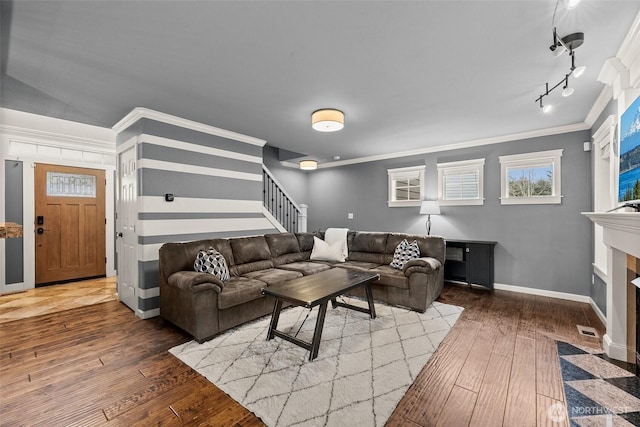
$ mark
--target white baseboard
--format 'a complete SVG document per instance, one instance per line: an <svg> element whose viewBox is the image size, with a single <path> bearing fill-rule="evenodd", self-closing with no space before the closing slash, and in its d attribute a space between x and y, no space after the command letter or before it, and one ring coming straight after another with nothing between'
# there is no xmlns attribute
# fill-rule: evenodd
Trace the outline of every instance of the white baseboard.
<svg viewBox="0 0 640 427"><path fill-rule="evenodd" d="M589 298L589 303L603 324L604 325L606 326L606 317L599 308L595 302L592 298Z"/></svg>
<svg viewBox="0 0 640 427"><path fill-rule="evenodd" d="M603 324L606 325L606 317L599 308L592 297L568 293L531 288L518 286L494 283L494 288L500 290L548 297L573 301L577 302L588 303L592 308Z"/></svg>
<svg viewBox="0 0 640 427"><path fill-rule="evenodd" d="M263 214L268 221L281 233L288 232L271 213L270 213L266 207L263 207Z"/></svg>
<svg viewBox="0 0 640 427"><path fill-rule="evenodd" d="M547 290L503 284L495 283L494 286L495 289L507 291L548 297L567 300L586 303L591 303L592 299L588 296Z"/></svg>
<svg viewBox="0 0 640 427"><path fill-rule="evenodd" d="M143 311L139 309L136 310L136 316L142 319L147 319L159 316L160 312L159 308L155 308L157 309L147 310L149 311Z"/></svg>
<svg viewBox="0 0 640 427"><path fill-rule="evenodd" d="M611 339L607 333L603 337L603 348L606 354L611 358L618 360L624 361L635 364L635 349L624 345L613 343Z"/></svg>
<svg viewBox="0 0 640 427"><path fill-rule="evenodd" d="M0 287L0 295L4 295L13 293L22 292L25 290L24 285L24 283L20 282L21 283L6 284L2 284Z"/></svg>

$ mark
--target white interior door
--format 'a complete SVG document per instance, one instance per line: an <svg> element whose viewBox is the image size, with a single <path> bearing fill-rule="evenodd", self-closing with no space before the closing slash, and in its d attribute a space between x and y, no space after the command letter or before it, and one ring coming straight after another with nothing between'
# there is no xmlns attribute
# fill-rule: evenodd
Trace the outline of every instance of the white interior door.
<svg viewBox="0 0 640 427"><path fill-rule="evenodd" d="M119 179L118 222L117 226L118 234L117 256L118 256L117 282L118 294L121 301L135 312L138 308L137 297L137 276L138 272L136 250L137 242L136 227L137 209L136 203L137 193L136 152L135 146L119 154L119 170L118 175Z"/></svg>

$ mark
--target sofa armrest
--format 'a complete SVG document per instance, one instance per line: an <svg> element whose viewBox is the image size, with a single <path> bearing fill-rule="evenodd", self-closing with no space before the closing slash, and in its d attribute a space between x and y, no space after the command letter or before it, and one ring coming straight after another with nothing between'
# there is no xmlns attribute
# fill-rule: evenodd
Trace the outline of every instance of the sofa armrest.
<svg viewBox="0 0 640 427"><path fill-rule="evenodd" d="M436 258L430 257L423 257L419 258L410 260L404 264L403 268L403 272L407 277L416 272L429 273L436 271L440 268L442 264Z"/></svg>
<svg viewBox="0 0 640 427"><path fill-rule="evenodd" d="M179 271L169 276L167 281L169 285L176 287L182 290L188 290L195 293L201 292L207 290L213 289L219 294L222 290L224 286L218 277L211 274L192 271Z"/></svg>

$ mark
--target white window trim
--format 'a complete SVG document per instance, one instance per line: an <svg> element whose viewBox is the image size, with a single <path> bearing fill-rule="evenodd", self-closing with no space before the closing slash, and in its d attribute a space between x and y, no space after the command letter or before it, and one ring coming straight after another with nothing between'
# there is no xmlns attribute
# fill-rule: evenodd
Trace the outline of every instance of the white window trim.
<svg viewBox="0 0 640 427"><path fill-rule="evenodd" d="M438 175L438 199L441 206L452 206L475 205L484 205L484 170L485 158L453 162L441 163L437 163ZM444 176L448 173L464 173L466 172L478 172L478 198L473 199L453 200L448 200L444 199L445 192L444 185Z"/></svg>
<svg viewBox="0 0 640 427"><path fill-rule="evenodd" d="M561 160L563 149L545 151L503 156L499 156L499 160L501 167L501 195L500 199L502 205L542 204L560 204L562 199L561 188ZM553 163L553 184L551 196L521 197L508 197L507 169L511 167L544 165Z"/></svg>
<svg viewBox="0 0 640 427"><path fill-rule="evenodd" d="M390 169L387 170L388 174L388 207L405 207L420 206L424 197L424 178L426 165L418 166ZM420 196L419 200L395 200L394 182L399 179L405 179L408 178L418 178L420 181Z"/></svg>

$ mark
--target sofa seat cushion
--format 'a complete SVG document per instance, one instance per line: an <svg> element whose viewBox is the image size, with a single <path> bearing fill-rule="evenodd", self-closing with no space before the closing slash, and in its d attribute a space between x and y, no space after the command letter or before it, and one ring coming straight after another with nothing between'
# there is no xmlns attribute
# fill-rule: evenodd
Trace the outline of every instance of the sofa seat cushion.
<svg viewBox="0 0 640 427"><path fill-rule="evenodd" d="M244 274L243 277L248 277L246 278L262 281L268 285L272 285L304 276L299 272L295 271L285 270L277 268L270 268L272 269L267 269L249 272Z"/></svg>
<svg viewBox="0 0 640 427"><path fill-rule="evenodd" d="M389 286L402 289L409 289L409 279L402 271L392 267L388 265L383 265L367 271L370 273L376 273L380 275L380 280L373 283L380 285Z"/></svg>
<svg viewBox="0 0 640 427"><path fill-rule="evenodd" d="M286 264L295 263L301 261L307 260L310 253L296 252L284 254L276 258L272 259L274 267L281 268L281 265Z"/></svg>
<svg viewBox="0 0 640 427"><path fill-rule="evenodd" d="M254 300L263 296L261 292L266 285L265 283L257 280L253 280L245 277L231 277L229 281L225 282L223 291L218 296L218 309L225 309Z"/></svg>
<svg viewBox="0 0 640 427"><path fill-rule="evenodd" d="M343 268L346 268L361 271L367 271L375 268L381 265L377 263L350 260L343 263L336 263L335 266Z"/></svg>
<svg viewBox="0 0 640 427"><path fill-rule="evenodd" d="M386 261L388 257L386 254L375 253L361 252L350 252L348 259L349 261L353 261L369 263L375 263L376 265L387 264L389 263L384 261Z"/></svg>
<svg viewBox="0 0 640 427"><path fill-rule="evenodd" d="M295 271L299 272L306 276L330 269L331 267L329 264L325 263L310 262L306 261L296 262L288 264L280 265L277 267L280 269Z"/></svg>

